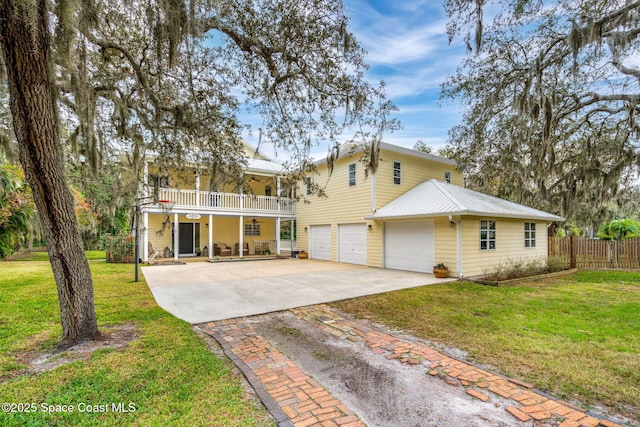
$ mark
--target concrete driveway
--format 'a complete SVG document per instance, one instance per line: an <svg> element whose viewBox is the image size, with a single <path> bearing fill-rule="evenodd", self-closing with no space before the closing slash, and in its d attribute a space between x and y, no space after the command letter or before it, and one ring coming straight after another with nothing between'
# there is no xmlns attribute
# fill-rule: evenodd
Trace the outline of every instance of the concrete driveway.
<svg viewBox="0 0 640 427"><path fill-rule="evenodd" d="M158 304L177 317L192 323L199 323L267 313L291 308L335 301L401 289L451 281L456 279L436 279L434 275L313 260L286 259L276 260L210 263L206 262L181 265L151 266L143 267L142 271Z"/></svg>

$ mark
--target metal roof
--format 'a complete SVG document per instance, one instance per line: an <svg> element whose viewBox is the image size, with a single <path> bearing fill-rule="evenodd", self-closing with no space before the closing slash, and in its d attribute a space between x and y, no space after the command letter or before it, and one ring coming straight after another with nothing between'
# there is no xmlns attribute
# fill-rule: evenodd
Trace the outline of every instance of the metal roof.
<svg viewBox="0 0 640 427"><path fill-rule="evenodd" d="M284 169L282 165L273 161L254 158L247 158L247 171L256 171L265 172L273 174L279 174L284 172Z"/></svg>
<svg viewBox="0 0 640 427"><path fill-rule="evenodd" d="M377 220L428 217L455 215L467 215L530 219L535 219L547 221L564 221L562 217L532 208L451 184L432 179L421 183L378 210L366 218Z"/></svg>
<svg viewBox="0 0 640 427"><path fill-rule="evenodd" d="M432 154L422 152L412 149L384 142L380 142L380 151L388 151L407 155L419 158L435 161L441 163L452 165L456 165L456 162L450 159ZM361 153L363 152L363 146L352 143L344 143L340 148L340 154L338 158L340 159ZM324 156L313 163L317 166L325 165L328 157Z"/></svg>

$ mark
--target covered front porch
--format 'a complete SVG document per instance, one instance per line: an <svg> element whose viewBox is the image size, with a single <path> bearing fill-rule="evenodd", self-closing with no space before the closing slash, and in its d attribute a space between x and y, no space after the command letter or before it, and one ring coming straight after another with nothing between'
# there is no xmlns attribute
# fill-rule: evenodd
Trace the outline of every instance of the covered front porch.
<svg viewBox="0 0 640 427"><path fill-rule="evenodd" d="M142 261L149 261L151 249L159 251L164 258L172 258L176 260L187 257L201 257L211 259L227 257L239 257L274 254L289 254L295 247L295 239L294 222L295 216L243 215L184 212L174 207L171 212L142 211L140 250Z"/></svg>

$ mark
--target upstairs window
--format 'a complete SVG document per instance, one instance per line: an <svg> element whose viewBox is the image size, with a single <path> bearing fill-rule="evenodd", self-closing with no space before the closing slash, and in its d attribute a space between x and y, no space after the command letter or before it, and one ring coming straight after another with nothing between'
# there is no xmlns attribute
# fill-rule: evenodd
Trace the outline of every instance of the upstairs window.
<svg viewBox="0 0 640 427"><path fill-rule="evenodd" d="M312 191L312 182L310 177L307 177L306 180L306 195L311 195Z"/></svg>
<svg viewBox="0 0 640 427"><path fill-rule="evenodd" d="M272 187L270 185L266 185L268 186L265 186L265 196L272 196Z"/></svg>
<svg viewBox="0 0 640 427"><path fill-rule="evenodd" d="M480 250L496 250L496 222L493 220L482 220L480 226Z"/></svg>
<svg viewBox="0 0 640 427"><path fill-rule="evenodd" d="M526 222L524 225L525 248L536 248L536 223L530 223Z"/></svg>
<svg viewBox="0 0 640 427"><path fill-rule="evenodd" d="M397 161L393 161L393 184L397 185L401 185L401 163Z"/></svg>
<svg viewBox="0 0 640 427"><path fill-rule="evenodd" d="M349 186L355 186L356 184L356 164L354 163L349 165L349 172L348 176L349 182Z"/></svg>
<svg viewBox="0 0 640 427"><path fill-rule="evenodd" d="M169 176L168 176L149 175L149 181L151 185L155 188L168 188L169 186Z"/></svg>
<svg viewBox="0 0 640 427"><path fill-rule="evenodd" d="M449 172L445 172L444 174L444 178L446 183L451 183L451 173Z"/></svg>

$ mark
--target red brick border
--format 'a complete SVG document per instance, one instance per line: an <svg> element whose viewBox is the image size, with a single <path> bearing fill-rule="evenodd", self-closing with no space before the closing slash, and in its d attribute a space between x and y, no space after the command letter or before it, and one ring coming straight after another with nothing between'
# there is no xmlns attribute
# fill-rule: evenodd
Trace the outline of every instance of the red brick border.
<svg viewBox="0 0 640 427"><path fill-rule="evenodd" d="M516 402L505 409L521 421L533 419L538 421L553 419L561 422L572 421L581 427L593 427L598 426L623 427L608 420L602 420L532 390L532 385L500 376L443 354L425 344L391 335L363 322L349 319L325 305L319 305L297 308L291 310L298 318L313 322L317 327L342 338L365 343L373 352L386 355L387 359L425 367L429 375L441 377L451 384L464 386L468 394L484 401L489 400L488 392ZM477 389L483 389L483 394Z"/></svg>
<svg viewBox="0 0 640 427"><path fill-rule="evenodd" d="M365 427L358 417L333 396L320 384L305 373L288 358L263 338L257 334L250 324L241 319L224 320L197 325L200 329L217 340L222 346L226 354L241 370L267 409L281 426L294 426L298 427L317 426Z"/></svg>
<svg viewBox="0 0 640 427"><path fill-rule="evenodd" d="M530 384L500 376L443 354L423 343L389 334L367 323L346 318L325 304L291 309L294 315L333 335L356 342L363 342L371 351L383 355L389 360L424 368L429 375L439 377L456 386L462 385L471 397L490 402L492 394L510 400L505 410L522 422L533 420L554 420L559 425L570 427L623 427L613 422L594 417L564 402L556 400L533 390ZM202 330L216 339L222 346L226 354L242 371L266 407L281 426L322 426L365 427L363 422L320 384L304 372L288 358L263 338L243 319L232 319L196 325Z"/></svg>

